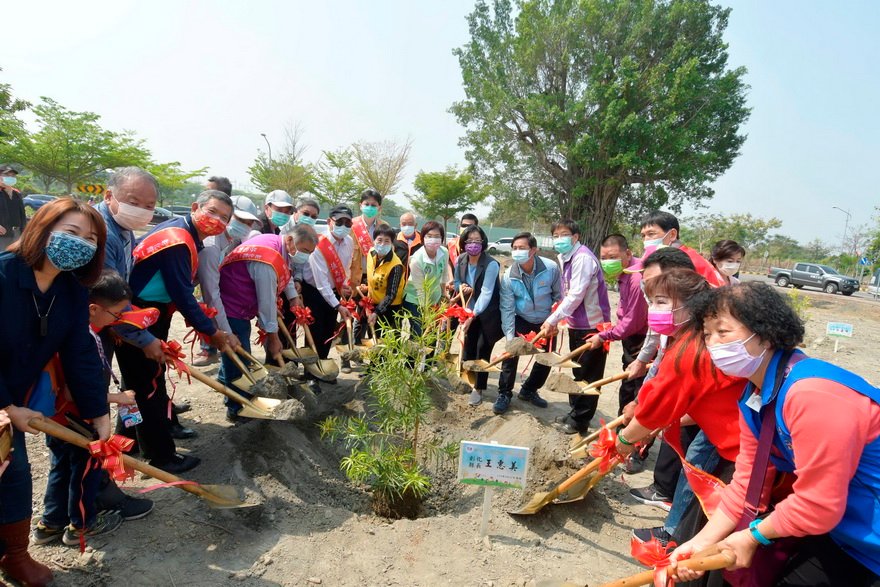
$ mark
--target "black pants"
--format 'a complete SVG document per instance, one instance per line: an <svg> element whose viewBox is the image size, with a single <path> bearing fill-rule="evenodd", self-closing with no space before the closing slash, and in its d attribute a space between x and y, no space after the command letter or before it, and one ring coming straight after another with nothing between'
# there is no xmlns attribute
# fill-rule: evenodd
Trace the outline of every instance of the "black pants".
<svg viewBox="0 0 880 587"><path fill-rule="evenodd" d="M804 537L796 541L797 549L786 565L777 583L777 587L823 586L836 587L880 587L880 578L874 573L844 551L829 535L825 535Z"/></svg>
<svg viewBox="0 0 880 587"><path fill-rule="evenodd" d="M154 464L162 465L170 461L177 451L170 433L170 421L169 416L170 400L166 390L165 372L166 368L164 363L160 364L147 358L141 349L124 343L116 349L117 358L126 386L134 391L137 403L144 420L136 428L138 442L143 456ZM160 310L160 319L148 330L155 336L163 340L167 340L173 313L169 311L169 304L134 299L133 303L142 308L152 307Z"/></svg>
<svg viewBox="0 0 880 587"><path fill-rule="evenodd" d="M515 383L519 361L519 357L513 357L502 362L502 371L499 377L499 393L510 397ZM552 368L533 361L530 374L523 383L521 388L522 392L537 392L544 384ZM515 334L526 334L540 331L542 324L531 323L516 314L515 319ZM547 345L551 350L555 344L555 338Z"/></svg>
<svg viewBox="0 0 880 587"><path fill-rule="evenodd" d="M466 361L479 359L490 360L494 346L501 336L496 334L499 329L483 322L483 316L477 316L471 323L464 338L464 344L462 350L462 360ZM475 389L484 391L487 387L488 372L477 372Z"/></svg>
<svg viewBox="0 0 880 587"><path fill-rule="evenodd" d="M641 334L628 337L621 340L623 351L622 363L624 371L637 358L645 339L645 335ZM619 390L619 408L618 415L623 414L623 409L626 405L635 400L641 387L644 382L644 377L635 379L622 381Z"/></svg>
<svg viewBox="0 0 880 587"><path fill-rule="evenodd" d="M654 486L658 492L671 499L674 494L679 477L682 473L682 466L680 458L668 443L664 441L660 447L654 469ZM700 430L697 425L681 426L681 444L682 450L685 454L689 446Z"/></svg>
<svg viewBox="0 0 880 587"><path fill-rule="evenodd" d="M383 313L378 313L377 321L374 328L377 338L381 338L389 332L400 328L400 322L399 315L402 310L402 304L398 305L390 305Z"/></svg>
<svg viewBox="0 0 880 587"><path fill-rule="evenodd" d="M318 356L322 359L328 358L332 340L328 341L337 328L337 320L338 312L328 304L318 290L310 284L303 282L301 293L304 305L310 309L315 320L309 327L314 340Z"/></svg>
<svg viewBox="0 0 880 587"><path fill-rule="evenodd" d="M607 352L601 346L596 349L583 352L576 360L581 366L572 370L574 381L581 381L592 382L603 378L607 356ZM569 402L571 409L569 416L575 423L575 427L582 431L585 431L596 412L599 396L581 395L569 395ZM584 330L569 328L569 349L573 351L580 346L591 336L599 332L595 329Z"/></svg>

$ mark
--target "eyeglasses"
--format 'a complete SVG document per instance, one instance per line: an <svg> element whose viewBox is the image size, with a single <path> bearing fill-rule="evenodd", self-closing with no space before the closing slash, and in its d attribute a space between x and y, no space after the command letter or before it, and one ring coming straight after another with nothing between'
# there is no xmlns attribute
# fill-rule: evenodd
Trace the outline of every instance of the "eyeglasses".
<svg viewBox="0 0 880 587"><path fill-rule="evenodd" d="M334 219L334 223L339 226L347 227L351 227L352 226L352 222L350 219L346 218L337 218L339 219Z"/></svg>
<svg viewBox="0 0 880 587"><path fill-rule="evenodd" d="M302 210L298 212L301 216L306 216L315 219L319 218L318 217L318 213L312 213Z"/></svg>
<svg viewBox="0 0 880 587"><path fill-rule="evenodd" d="M122 315L118 314L117 314L102 306L99 306L103 311L111 315L114 319L118 321L122 320Z"/></svg>
<svg viewBox="0 0 880 587"><path fill-rule="evenodd" d="M478 244L482 245L482 240L475 240L469 239L465 241L465 244Z"/></svg>

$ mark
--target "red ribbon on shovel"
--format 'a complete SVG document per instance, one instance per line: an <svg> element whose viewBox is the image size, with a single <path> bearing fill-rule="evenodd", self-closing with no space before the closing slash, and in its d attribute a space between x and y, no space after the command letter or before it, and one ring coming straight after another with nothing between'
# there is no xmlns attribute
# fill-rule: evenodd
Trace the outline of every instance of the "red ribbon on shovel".
<svg viewBox="0 0 880 587"><path fill-rule="evenodd" d="M119 435L115 434L105 441L98 440L90 443L89 448L90 455L100 462L102 468L106 469L113 480L122 482L134 476L134 471L124 465L122 454L130 451L134 444L135 440Z"/></svg>

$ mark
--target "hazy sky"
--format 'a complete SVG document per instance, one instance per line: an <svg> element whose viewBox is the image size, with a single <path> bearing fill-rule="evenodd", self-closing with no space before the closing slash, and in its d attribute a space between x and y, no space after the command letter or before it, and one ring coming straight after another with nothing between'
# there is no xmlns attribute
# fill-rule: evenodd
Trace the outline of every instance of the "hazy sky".
<svg viewBox="0 0 880 587"><path fill-rule="evenodd" d="M230 176L235 184L246 188L247 172L266 132L275 149L280 149L284 125L297 122L304 126L308 160L358 140L413 139L414 147L403 191L411 191L410 182L418 170L434 170L465 162L458 141L462 131L447 110L463 93L458 65L450 50L467 42L466 16L473 0L413 1L258 1L239 2L175 1L50 2L31 0L8 11L0 61L0 80L12 85L16 95L33 101L46 94L71 109L98 112L106 128L135 130L161 161L179 160L187 169L208 165L211 173ZM879 193L874 177L880 145L878 61L880 54L880 1L845 2L740 0L724 3L734 8L727 34L732 65L748 67L749 103L753 110L742 155L717 185L709 210L780 217L784 222L781 232L805 242L817 236L838 245L846 217L832 205L852 211L851 226L870 221Z"/></svg>

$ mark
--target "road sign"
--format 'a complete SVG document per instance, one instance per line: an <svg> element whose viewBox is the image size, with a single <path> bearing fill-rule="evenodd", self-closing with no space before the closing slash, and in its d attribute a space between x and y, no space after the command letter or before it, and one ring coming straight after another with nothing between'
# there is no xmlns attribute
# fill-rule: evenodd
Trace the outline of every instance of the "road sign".
<svg viewBox="0 0 880 587"><path fill-rule="evenodd" d="M870 261L869 261L868 257L861 257L859 260L859 265L865 266L870 265Z"/></svg>
<svg viewBox="0 0 880 587"><path fill-rule="evenodd" d="M458 479L461 483L503 488L524 489L526 485L529 448L477 442L461 441Z"/></svg>
<svg viewBox="0 0 880 587"><path fill-rule="evenodd" d="M90 194L97 195L103 194L105 190L105 186L100 184L77 184L77 190L82 193L86 193Z"/></svg>

